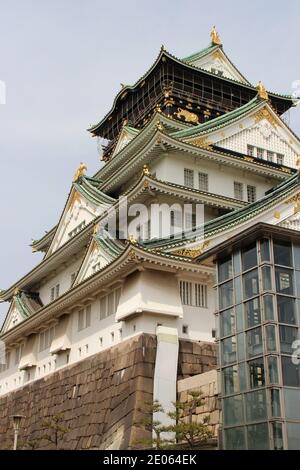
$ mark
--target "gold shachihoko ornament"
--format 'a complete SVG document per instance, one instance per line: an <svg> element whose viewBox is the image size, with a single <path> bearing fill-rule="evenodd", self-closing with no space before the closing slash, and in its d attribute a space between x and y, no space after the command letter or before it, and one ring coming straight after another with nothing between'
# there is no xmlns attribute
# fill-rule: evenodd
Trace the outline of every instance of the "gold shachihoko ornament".
<svg viewBox="0 0 300 470"><path fill-rule="evenodd" d="M257 91L258 91L258 95L261 99L266 100L268 100L269 97L267 91L265 87L262 83L263 82L259 81L256 87Z"/></svg>
<svg viewBox="0 0 300 470"><path fill-rule="evenodd" d="M211 38L211 40L212 44L217 45L221 45L222 43L219 35L217 31L216 32L216 27L214 26L210 34Z"/></svg>
<svg viewBox="0 0 300 470"><path fill-rule="evenodd" d="M81 162L78 168L75 173L73 178L73 182L76 182L79 178L85 174L87 170L87 166L82 162Z"/></svg>

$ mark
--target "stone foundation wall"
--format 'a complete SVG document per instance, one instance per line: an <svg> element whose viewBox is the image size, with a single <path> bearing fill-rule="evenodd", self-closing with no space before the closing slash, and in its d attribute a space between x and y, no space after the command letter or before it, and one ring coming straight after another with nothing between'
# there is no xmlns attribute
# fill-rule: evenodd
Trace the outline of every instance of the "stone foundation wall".
<svg viewBox="0 0 300 470"><path fill-rule="evenodd" d="M156 336L142 334L71 366L58 371L43 379L36 381L0 398L0 449L12 448L13 436L12 424L10 416L14 414L21 414L27 416L22 422L19 438L19 448L50 449L125 449L137 447L138 440L150 436L134 425L137 420L139 406L144 402L151 402L153 395L153 384L156 350ZM216 368L215 345L208 343L198 343L180 340L178 378L189 377ZM58 446L53 443L56 432L44 423L53 417L58 419L58 427L62 426L64 432L58 432ZM45 437L50 436L51 441Z"/></svg>

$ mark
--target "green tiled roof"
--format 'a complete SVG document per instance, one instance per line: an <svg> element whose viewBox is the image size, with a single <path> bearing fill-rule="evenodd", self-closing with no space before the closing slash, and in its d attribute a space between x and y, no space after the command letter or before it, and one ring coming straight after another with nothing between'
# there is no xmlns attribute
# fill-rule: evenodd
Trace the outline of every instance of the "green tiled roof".
<svg viewBox="0 0 300 470"><path fill-rule="evenodd" d="M117 200L109 196L99 189L100 184L101 186L101 181L98 179L82 176L75 182L73 182L73 186L80 194L91 202L96 204L101 203L110 204L114 204Z"/></svg>

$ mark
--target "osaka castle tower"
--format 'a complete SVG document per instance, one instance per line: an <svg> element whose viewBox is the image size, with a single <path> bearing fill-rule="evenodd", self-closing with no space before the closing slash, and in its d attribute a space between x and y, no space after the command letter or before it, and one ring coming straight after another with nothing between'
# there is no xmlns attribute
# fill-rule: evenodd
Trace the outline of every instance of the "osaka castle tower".
<svg viewBox="0 0 300 470"><path fill-rule="evenodd" d="M0 301L8 303L8 311L1 330L0 409L0 447L9 448L13 434L11 415L23 415L20 430L21 445L52 448L45 436L45 420L59 419L64 428L59 445L65 449L134 449L140 436L149 437L149 431L136 425L141 403L158 400L167 412L176 400L184 400L190 390L202 387L208 398L206 413L216 446L220 449L300 449L300 299L300 140L288 125L287 113L297 104L295 98L267 90L263 83L251 84L235 66L225 52L217 30L213 28L209 47L180 60L162 47L153 65L133 86L122 86L107 114L87 131L102 143L101 163L96 174L88 174L86 165L81 163L73 178L57 224L41 238L32 243L32 251L44 253L42 261L20 279L0 292ZM202 420L200 406L194 418ZM160 412L161 423L170 419ZM218 405L210 407L213 398Z"/></svg>

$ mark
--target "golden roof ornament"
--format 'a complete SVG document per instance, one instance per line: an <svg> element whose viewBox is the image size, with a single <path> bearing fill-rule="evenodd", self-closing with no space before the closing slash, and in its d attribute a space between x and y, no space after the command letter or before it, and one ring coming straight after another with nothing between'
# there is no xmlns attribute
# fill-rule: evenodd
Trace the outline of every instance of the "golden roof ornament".
<svg viewBox="0 0 300 470"><path fill-rule="evenodd" d="M300 171L300 156L299 154L296 161L296 166L299 173Z"/></svg>
<svg viewBox="0 0 300 470"><path fill-rule="evenodd" d="M78 168L75 173L73 178L73 182L76 182L79 178L85 174L87 170L87 166L82 162L81 162Z"/></svg>
<svg viewBox="0 0 300 470"><path fill-rule="evenodd" d="M151 175L148 165L145 164L143 167L143 175L147 176L151 176Z"/></svg>
<svg viewBox="0 0 300 470"><path fill-rule="evenodd" d="M269 98L267 91L265 87L261 81L259 81L256 87L256 90L257 88L259 98L261 98L263 100L268 100Z"/></svg>
<svg viewBox="0 0 300 470"><path fill-rule="evenodd" d="M222 45L222 43L219 35L217 31L216 32L216 27L214 26L210 34L211 38L211 41L213 45Z"/></svg>
<svg viewBox="0 0 300 470"><path fill-rule="evenodd" d="M20 292L20 288L16 287L14 290L14 296L18 295Z"/></svg>
<svg viewBox="0 0 300 470"><path fill-rule="evenodd" d="M128 239L131 244L137 244L137 241L131 233L129 236L129 239Z"/></svg>

